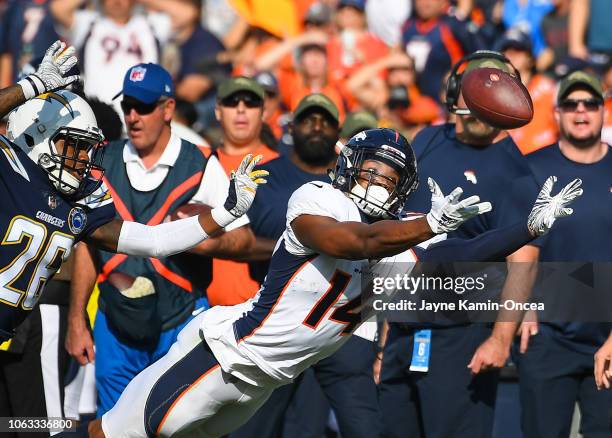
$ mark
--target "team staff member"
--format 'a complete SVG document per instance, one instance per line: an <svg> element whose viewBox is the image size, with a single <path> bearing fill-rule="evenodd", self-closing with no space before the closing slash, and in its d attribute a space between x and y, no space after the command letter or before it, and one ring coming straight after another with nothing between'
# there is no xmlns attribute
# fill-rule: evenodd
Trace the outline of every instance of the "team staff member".
<svg viewBox="0 0 612 438"><path fill-rule="evenodd" d="M186 269L183 255L163 259L115 256L105 251L95 252L96 268L86 245L78 248L73 281L67 347L70 352L82 365L94 359L92 338L86 329L85 308L97 274L100 291L99 308L94 329L96 352L96 382L98 393L98 414L102 415L112 407L125 387L136 374L165 354L174 341L181 328L189 321L194 309L204 305L204 291ZM228 180L217 159L209 156L209 149L202 150L173 134L170 125L175 108L174 87L169 73L158 64L136 64L125 73L121 105L129 139L109 144L105 155L106 183L113 195L119 217L147 224L161 223L168 214L187 202L216 206L224 203L223 194L227 189ZM254 238L246 226L248 219L244 218L230 227L231 231L206 243L194 251L208 255L230 256L247 250Z"/></svg>
<svg viewBox="0 0 612 438"><path fill-rule="evenodd" d="M378 357L382 360L379 391L385 433L389 436L466 437L489 437L492 431L498 372L478 373L487 368L502 367L506 362L517 325L510 323L499 324L493 332L486 324L422 325L401 326L393 322L389 330L389 337L384 350ZM457 115L457 123L427 128L417 135L413 143L420 173L424 178L431 177L438 181L443 191L461 184L466 195L478 195L493 202L494 210L459 228L452 236L470 238L520 219L509 214L502 214L502 206L509 186L516 179L530 173L527 165L508 133L489 126L472 115ZM457 67L468 62L465 72L482 67L492 67L510 71L507 60L497 53L477 53L463 59ZM425 372L408 370L414 343L421 339L418 330L431 330L421 335L430 337L430 354L427 364L416 364L429 369ZM460 90L461 77L455 69L449 80L446 98L449 111L461 113L465 106ZM425 211L430 205L426 187L420 187L406 204L410 211ZM520 273L526 280L529 273ZM520 249L517 255L508 258L520 257Z"/></svg>
<svg viewBox="0 0 612 438"><path fill-rule="evenodd" d="M223 143L215 152L223 168L228 175L242 159L246 154L263 155L262 164L277 157L278 153L269 148L261 142L260 137L263 121L266 117L264 106L265 92L262 86L252 79L244 77L234 77L221 84L217 93L217 104L215 110L216 119L220 123L223 134ZM255 295L259 287L259 283L250 277L248 264L229 260L213 259L213 267L212 282L207 289L208 298L211 305L229 305L241 303Z"/></svg>
<svg viewBox="0 0 612 438"><path fill-rule="evenodd" d="M612 331L604 345L599 349L595 355L594 373L597 389L610 388L610 381L612 377Z"/></svg>
<svg viewBox="0 0 612 438"><path fill-rule="evenodd" d="M276 437L282 434L284 422L289 434L297 433L303 438L309 437L318 426L324 428L328 417L328 409L313 409L313 403L327 407L327 403L318 403L312 397L312 386L320 385L336 414L342 436L357 437L376 437L380 430L380 419L375 385L370 372L374 358L372 339L375 329L370 331L370 339L364 339L367 329L358 329L357 336L353 336L336 352L313 366L315 380L309 378L299 379L294 383L275 389L271 397L243 427L232 434L232 438L263 437ZM261 251L267 247L268 259L277 241L285 229L287 206L292 193L308 181L329 182L328 170L334 167L336 160L335 145L340 134L339 111L332 101L323 94L310 94L300 101L294 113L294 120L289 126L294 145L289 156L282 156L263 165L262 168L275 175L274 179L269 179L264 195L260 192L261 201L251 209L250 219ZM294 423L284 416L292 402L300 414ZM262 281L269 264L267 259L260 270Z"/></svg>
<svg viewBox="0 0 612 438"><path fill-rule="evenodd" d="M527 160L538 182L544 181L546 175L556 175L561 184L574 178L582 178L585 194L573 204L574 214L567 220L559 224L559 228L533 249L534 260L546 262L612 262L612 248L608 237L612 228L612 208L610 186L612 171L612 148L600 140L604 117L603 96L601 82L593 75L578 71L569 75L560 83L555 114L560 130L559 142L528 155ZM594 379L593 356L598 348L605 342L610 332L610 323L539 323L524 324L525 335L537 333L530 338L527 349L518 362L520 393L522 409L522 428L525 438L569 437L574 406L577 401L582 412L580 431L585 438L612 436L611 410L612 406L612 391L597 391ZM584 234L585 226L590 230Z"/></svg>

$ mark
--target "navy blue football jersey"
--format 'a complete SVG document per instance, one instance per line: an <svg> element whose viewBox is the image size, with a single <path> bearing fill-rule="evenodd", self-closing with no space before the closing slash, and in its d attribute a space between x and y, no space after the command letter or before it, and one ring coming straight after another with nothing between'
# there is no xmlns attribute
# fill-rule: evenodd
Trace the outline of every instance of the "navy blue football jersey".
<svg viewBox="0 0 612 438"><path fill-rule="evenodd" d="M306 172L299 168L286 156L281 156L260 166L261 169L267 170L271 173L267 178L268 183L259 187L256 198L247 214L249 218L251 227L256 236L276 240L281 236L286 227L286 217L288 202L293 192L308 182L315 181L331 182L326 174L315 174ZM252 277L262 283L268 270L269 261L250 262L250 272Z"/></svg>
<svg viewBox="0 0 612 438"><path fill-rule="evenodd" d="M114 218L115 212L112 198L104 186L85 199L77 202L70 202L61 197L51 184L47 174L18 147L0 135L0 196L2 203L0 214L0 331L0 337L9 338L14 328L22 322L38 300L46 283L56 273L63 261L67 259L75 242L79 241L96 229Z"/></svg>
<svg viewBox="0 0 612 438"><path fill-rule="evenodd" d="M492 211L469 220L450 236L468 239L492 229L514 224L523 221L528 221L526 211L505 209L503 205L510 195L510 189L516 180L523 179L533 184L533 178L526 162L510 136L487 147L468 145L456 139L454 123L426 128L415 137L412 145L416 156L420 183L418 189L407 199L406 210L427 213L431 207L431 195L427 182L428 177L434 178L446 196L457 186L463 187L463 199L473 195L478 195L482 201L490 201L494 207Z"/></svg>
<svg viewBox="0 0 612 438"><path fill-rule="evenodd" d="M571 216L557 220L550 232L543 239L539 239L537 244L540 248L540 262L612 262L612 245L609 237L612 233L612 147L608 147L608 152L600 161L589 164L578 163L570 160L563 155L557 143L529 154L526 158L540 187L551 174L557 176L558 180L553 190L553 195L576 177L582 180L583 194L572 203L573 212ZM610 330L610 324L597 324L569 323L544 326L553 329L553 334L573 343L575 347L592 354L606 339Z"/></svg>

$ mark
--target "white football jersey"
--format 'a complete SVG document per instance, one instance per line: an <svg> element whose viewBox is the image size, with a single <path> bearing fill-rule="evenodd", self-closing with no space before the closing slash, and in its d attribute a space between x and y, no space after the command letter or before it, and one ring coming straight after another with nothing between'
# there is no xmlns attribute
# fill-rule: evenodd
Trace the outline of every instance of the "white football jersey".
<svg viewBox="0 0 612 438"><path fill-rule="evenodd" d="M360 303L361 283L361 269L367 261L342 260L316 253L298 240L291 227L291 222L300 215L327 216L341 222L362 220L357 207L345 194L324 182L309 182L295 191L288 203L286 230L277 243L268 274L260 291L253 299L239 305L214 307L205 312L202 328L204 336L224 370L254 385L281 384L290 382L308 367L329 355L343 344L359 322L358 315L351 313L351 309Z"/></svg>
<svg viewBox="0 0 612 438"><path fill-rule="evenodd" d="M122 89L123 79L127 69L136 64L149 62L158 63L160 59L160 45L166 44L171 32L171 22L169 17L160 13L155 13L144 15L135 13L125 25L120 25L94 11L84 10L75 12L74 26L71 30L73 43L82 53L80 58L84 83L84 90L87 95L113 105L121 115L118 98L114 103L111 99Z"/></svg>

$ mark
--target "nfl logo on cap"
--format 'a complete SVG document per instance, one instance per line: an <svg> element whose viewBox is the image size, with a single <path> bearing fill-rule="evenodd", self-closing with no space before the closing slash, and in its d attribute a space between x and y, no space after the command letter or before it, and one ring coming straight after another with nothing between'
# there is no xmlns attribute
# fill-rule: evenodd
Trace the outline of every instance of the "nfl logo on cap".
<svg viewBox="0 0 612 438"><path fill-rule="evenodd" d="M146 72L146 68L139 66L133 67L130 73L130 81L135 82L141 81L144 80Z"/></svg>

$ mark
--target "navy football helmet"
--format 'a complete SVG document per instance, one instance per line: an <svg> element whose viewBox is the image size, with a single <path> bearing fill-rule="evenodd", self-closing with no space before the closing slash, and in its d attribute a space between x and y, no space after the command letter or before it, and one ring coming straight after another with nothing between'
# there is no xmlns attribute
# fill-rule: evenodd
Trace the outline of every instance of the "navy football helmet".
<svg viewBox="0 0 612 438"><path fill-rule="evenodd" d="M405 137L395 130L386 128L380 128L363 131L355 135L349 140L340 153L332 177L332 185L346 193L366 215L375 218L397 218L403 207L407 198L418 186L418 180L416 158L411 146ZM392 167L399 174L399 180L395 181L387 175L382 174L376 170L363 168L363 163L368 160L378 161ZM367 183L365 188L357 182L364 179ZM389 181L381 185L379 181Z"/></svg>

